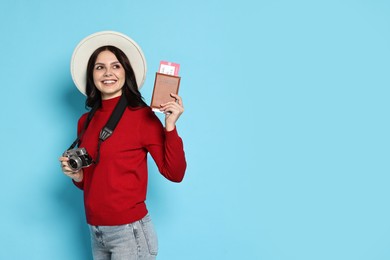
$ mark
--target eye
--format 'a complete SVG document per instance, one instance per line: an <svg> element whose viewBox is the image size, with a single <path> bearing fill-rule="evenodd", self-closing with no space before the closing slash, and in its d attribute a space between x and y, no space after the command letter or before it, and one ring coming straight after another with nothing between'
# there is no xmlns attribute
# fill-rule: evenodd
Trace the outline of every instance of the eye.
<svg viewBox="0 0 390 260"><path fill-rule="evenodd" d="M115 69L120 69L122 67L118 64L116 64L112 67Z"/></svg>
<svg viewBox="0 0 390 260"><path fill-rule="evenodd" d="M98 64L95 68L95 70L99 70L103 69L103 66L99 65Z"/></svg>

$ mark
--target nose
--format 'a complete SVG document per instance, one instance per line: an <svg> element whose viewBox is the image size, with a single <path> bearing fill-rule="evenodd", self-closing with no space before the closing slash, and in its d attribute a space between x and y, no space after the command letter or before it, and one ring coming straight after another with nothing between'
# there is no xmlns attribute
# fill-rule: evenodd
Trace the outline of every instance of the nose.
<svg viewBox="0 0 390 260"><path fill-rule="evenodd" d="M104 77L108 77L113 75L112 74L110 70L111 69L107 69L104 74Z"/></svg>

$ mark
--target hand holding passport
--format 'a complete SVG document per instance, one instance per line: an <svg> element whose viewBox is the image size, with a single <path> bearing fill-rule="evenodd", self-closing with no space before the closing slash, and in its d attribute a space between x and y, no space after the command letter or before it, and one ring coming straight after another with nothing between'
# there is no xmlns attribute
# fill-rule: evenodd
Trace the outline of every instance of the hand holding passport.
<svg viewBox="0 0 390 260"><path fill-rule="evenodd" d="M180 79L181 79L178 75L180 65L176 63L161 61L160 64L159 72L156 73L156 75L153 92L151 103L151 107L153 111L157 112L161 112L160 109L160 105L172 101L176 100L170 94L172 93L177 95L179 90L180 83Z"/></svg>

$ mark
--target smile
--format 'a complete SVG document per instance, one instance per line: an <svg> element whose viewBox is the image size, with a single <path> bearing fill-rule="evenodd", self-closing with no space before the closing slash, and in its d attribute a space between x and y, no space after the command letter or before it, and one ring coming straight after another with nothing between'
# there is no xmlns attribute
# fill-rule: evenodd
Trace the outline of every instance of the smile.
<svg viewBox="0 0 390 260"><path fill-rule="evenodd" d="M116 83L116 80L105 80L101 82L103 82L103 84L112 84Z"/></svg>

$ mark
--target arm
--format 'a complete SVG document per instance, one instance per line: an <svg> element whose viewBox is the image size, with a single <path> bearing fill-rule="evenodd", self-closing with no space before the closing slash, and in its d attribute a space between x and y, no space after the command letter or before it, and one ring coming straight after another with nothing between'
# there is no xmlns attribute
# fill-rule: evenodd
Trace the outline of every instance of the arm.
<svg viewBox="0 0 390 260"><path fill-rule="evenodd" d="M84 176L83 171L82 169L76 172L72 171L69 166L68 163L69 159L67 157L61 156L59 160L61 164L61 168L64 174L70 178L71 178L73 182L78 188L83 189L84 181ZM86 119L86 114L79 118L78 125L77 133L79 134L82 129L83 126Z"/></svg>
<svg viewBox="0 0 390 260"><path fill-rule="evenodd" d="M147 148L157 165L161 174L168 179L174 182L181 182L184 177L186 166L186 162L183 144L182 140L179 136L176 127L176 122L184 110L181 98L179 96L172 94L172 95L176 100L176 102L171 102L161 105L161 111L165 113L165 129L163 128L159 119L152 113L150 117L146 120L145 129L149 132L143 137L147 138L145 143Z"/></svg>
<svg viewBox="0 0 390 260"><path fill-rule="evenodd" d="M147 148L155 162L161 174L166 178L171 181L176 182L180 182L183 180L186 168L186 162L182 139L178 135L176 128L173 130L168 132L161 127L160 142L147 145Z"/></svg>

